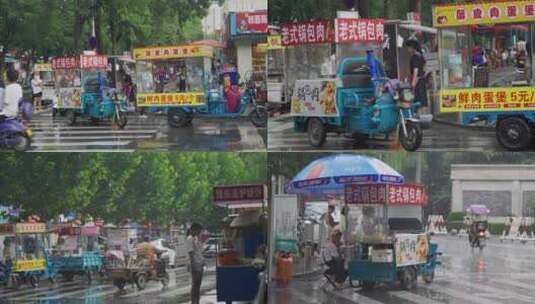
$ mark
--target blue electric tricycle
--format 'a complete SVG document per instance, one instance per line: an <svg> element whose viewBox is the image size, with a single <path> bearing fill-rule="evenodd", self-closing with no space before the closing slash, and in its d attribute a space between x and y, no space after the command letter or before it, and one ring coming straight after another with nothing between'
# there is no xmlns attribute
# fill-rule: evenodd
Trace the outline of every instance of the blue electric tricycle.
<svg viewBox="0 0 535 304"><path fill-rule="evenodd" d="M101 121L110 120L121 129L125 127L127 123L127 103L125 98L120 97L118 91L108 86L107 71L107 56L93 56L83 55L78 58L74 57L76 64L67 67L63 66L60 68L56 67L55 73L57 89L57 99L54 103L54 115L58 115L66 117L69 125L74 125L79 117L84 118L96 124ZM71 60L71 58L57 58L65 60Z"/></svg>
<svg viewBox="0 0 535 304"><path fill-rule="evenodd" d="M416 114L420 106L419 102L414 100L414 95L409 85L402 84L398 81L392 81L386 78L382 64L377 60L372 51L368 51L366 56L351 57L343 59L340 63L337 72L336 78L331 81L336 85L333 95L336 111L332 111L333 115L326 116L302 115L296 112L296 102L301 102L292 97L292 114L294 118L294 129L299 132L308 132L309 143L315 147L320 147L325 143L328 132L352 134L356 140L364 140L372 136L388 136L398 129L400 143L407 151L414 151L418 149L422 142L423 135L419 120ZM302 103L297 109L303 108Z"/></svg>
<svg viewBox="0 0 535 304"><path fill-rule="evenodd" d="M189 126L195 117L203 118L233 118L248 116L251 122L257 127L265 127L267 123L267 112L265 106L257 101L257 89L252 77L245 76L246 81L240 83L236 71L215 71L213 65L214 49L207 45L182 45L184 46L160 47L134 50L134 57L136 64L137 106L148 108L153 111L166 112L170 127L179 128Z"/></svg>
<svg viewBox="0 0 535 304"><path fill-rule="evenodd" d="M0 224L0 235L3 239L4 250L5 255L0 263L0 285L5 285L18 290L22 284L29 284L34 288L38 287L41 278L49 279L54 284L55 274L52 264L46 251L46 237L47 233L45 223L18 223L16 224Z"/></svg>
<svg viewBox="0 0 535 304"><path fill-rule="evenodd" d="M72 281L75 275L84 276L90 284L95 273L103 274L103 255L98 246L98 240L101 229L97 226L84 226L80 227L63 225L56 230L59 236L58 248L53 251L52 259L56 273L60 274L67 281Z"/></svg>

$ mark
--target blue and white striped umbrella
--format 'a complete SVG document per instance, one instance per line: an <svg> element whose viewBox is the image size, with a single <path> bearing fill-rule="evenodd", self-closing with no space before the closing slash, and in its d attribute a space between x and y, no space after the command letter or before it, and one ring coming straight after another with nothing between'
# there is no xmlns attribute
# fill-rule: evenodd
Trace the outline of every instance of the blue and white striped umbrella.
<svg viewBox="0 0 535 304"><path fill-rule="evenodd" d="M365 156L348 154L340 154L322 158L314 161L307 166L296 175L289 183L287 189L287 193L294 194L343 194L345 184L368 183L400 184L404 183L404 177L390 166L375 158Z"/></svg>

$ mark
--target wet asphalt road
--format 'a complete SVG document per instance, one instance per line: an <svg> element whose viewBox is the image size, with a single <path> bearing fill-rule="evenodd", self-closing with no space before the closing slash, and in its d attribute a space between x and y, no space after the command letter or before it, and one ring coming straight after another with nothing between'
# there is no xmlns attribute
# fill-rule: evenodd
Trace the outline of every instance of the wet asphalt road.
<svg viewBox="0 0 535 304"><path fill-rule="evenodd" d="M328 151L339 150L404 150L395 140L395 136L390 136L390 138L380 137L371 138L365 141L356 141L348 135L331 133L328 134L326 142L322 148L315 148L309 144L308 138L308 134L294 131L292 118L287 116L270 119L268 131L268 149L271 151L305 151L324 150ZM435 151L450 151L471 152L494 151L505 151L497 142L494 129L490 128L466 128L438 122L433 122L430 128L423 130L424 137L422 145L418 151L428 152Z"/></svg>
<svg viewBox="0 0 535 304"><path fill-rule="evenodd" d="M194 119L191 126L179 129L168 127L166 115L150 114L145 118L133 113L129 113L127 126L122 130L112 125L108 120L94 124L84 119L79 119L74 126L69 126L64 118L59 117L53 118L50 109L48 111L35 115L30 125L35 133L30 151L39 152L86 152L109 151L117 152L148 151L265 151L266 145L266 129L257 129L246 117L234 118L198 118Z"/></svg>
<svg viewBox="0 0 535 304"><path fill-rule="evenodd" d="M341 304L350 303L373 304L440 304L444 303L453 304L514 304L535 303L535 243L531 242L525 245L508 241L502 243L496 239L491 240L483 251L469 249L466 238L461 238L449 236L435 236L433 241L439 243L439 251L443 252L441 259L443 263L437 270L434 282L426 285L421 279L417 287L410 291L405 291L396 286L380 286L371 291L364 292L358 288L353 289L349 287L339 291L333 291L330 286L325 288L323 276L315 276L294 280L290 288L272 287L269 294L269 302L275 304L311 304L322 303L329 304L334 303Z"/></svg>
<svg viewBox="0 0 535 304"><path fill-rule="evenodd" d="M190 275L183 266L175 269L168 269L171 278L169 287L164 291L160 282L148 281L146 289L139 291L133 286L127 285L125 294L118 293L118 289L110 282L102 279L95 280L90 286L83 278L77 277L71 282L64 282L60 277L54 285L44 280L35 290L27 285L21 286L20 290L14 290L7 288L0 288L0 304L29 303L39 303L54 304L58 303L89 304L120 303L141 303L145 304L154 303L188 303L190 291ZM215 269L208 269L205 273L201 290L203 294L203 299L202 303L216 303L215 296Z"/></svg>

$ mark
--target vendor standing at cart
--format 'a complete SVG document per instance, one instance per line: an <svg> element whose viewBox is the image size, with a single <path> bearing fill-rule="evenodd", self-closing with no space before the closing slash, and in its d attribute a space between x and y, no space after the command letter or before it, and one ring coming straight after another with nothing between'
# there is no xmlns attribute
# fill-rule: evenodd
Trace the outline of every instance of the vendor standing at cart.
<svg viewBox="0 0 535 304"><path fill-rule="evenodd" d="M191 284L191 304L200 304L200 291L202 282L203 274L205 263L202 253L202 244L199 238L199 236L203 229L202 225L198 223L193 223L190 228L187 239L186 243L186 247L189 255L190 261L190 267L192 279Z"/></svg>
<svg viewBox="0 0 535 304"><path fill-rule="evenodd" d="M420 45L418 41L413 39L409 39L405 44L407 50L410 55L410 83L412 88L414 92L415 100L421 104L421 111L426 114L428 105L427 88L425 78L425 68L426 62L424 57L421 51Z"/></svg>

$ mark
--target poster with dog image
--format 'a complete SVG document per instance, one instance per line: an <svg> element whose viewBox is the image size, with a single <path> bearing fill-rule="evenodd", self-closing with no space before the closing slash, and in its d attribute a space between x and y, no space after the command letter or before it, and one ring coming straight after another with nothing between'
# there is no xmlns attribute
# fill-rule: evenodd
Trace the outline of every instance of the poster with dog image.
<svg viewBox="0 0 535 304"><path fill-rule="evenodd" d="M339 113L336 102L336 81L333 79L319 79L315 80L296 80L291 105L291 112L293 116L334 117L338 116Z"/></svg>

